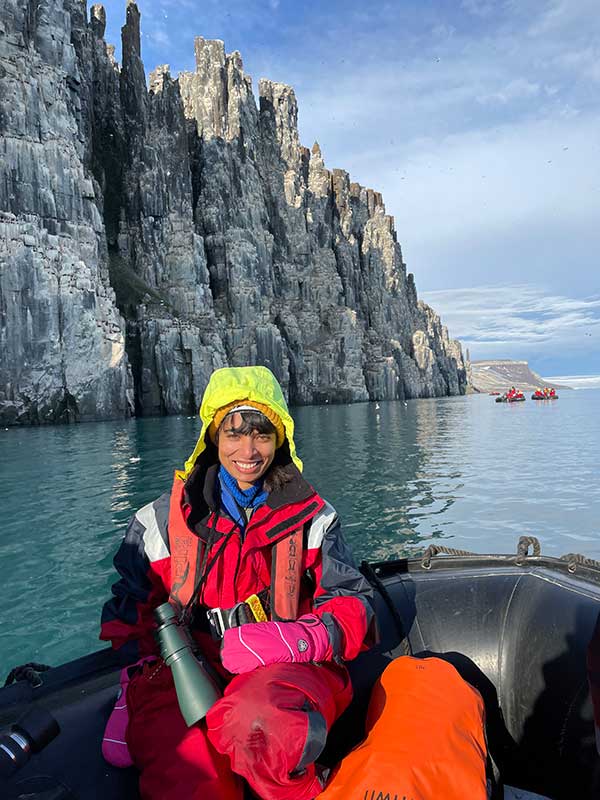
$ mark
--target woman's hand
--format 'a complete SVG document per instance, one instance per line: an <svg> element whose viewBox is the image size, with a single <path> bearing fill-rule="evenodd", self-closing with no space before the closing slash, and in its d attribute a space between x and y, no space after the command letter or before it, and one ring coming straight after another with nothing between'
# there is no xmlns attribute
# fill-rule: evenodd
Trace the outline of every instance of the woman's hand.
<svg viewBox="0 0 600 800"><path fill-rule="evenodd" d="M226 630L223 637L221 652L221 658L223 665L229 672L238 674L249 672L260 666L283 662L296 662L300 663L325 661L331 658L332 652L327 628L318 616L310 614L301 617L295 622L274 622L250 623Z"/></svg>

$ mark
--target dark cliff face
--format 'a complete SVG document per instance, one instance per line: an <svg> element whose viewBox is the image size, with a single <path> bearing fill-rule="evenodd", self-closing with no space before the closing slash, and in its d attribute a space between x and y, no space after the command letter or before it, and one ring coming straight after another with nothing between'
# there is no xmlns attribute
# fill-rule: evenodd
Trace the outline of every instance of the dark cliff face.
<svg viewBox="0 0 600 800"><path fill-rule="evenodd" d="M418 301L412 275L407 275L393 225L379 194L350 182L347 172L326 170L318 145L308 151L298 140L296 99L290 87L261 80L258 106L238 53L226 54L222 42L196 39L196 70L173 79L164 65L152 72L148 89L140 53L140 14L129 1L122 33L123 62L120 68L104 39L105 15L102 6L93 6L88 17L85 0L5 0L0 11L0 366L0 419L5 423L104 418L128 414L193 413L211 372L219 366L263 363L275 371L292 403L344 402L463 393L467 379L459 343L451 340L433 310Z"/></svg>

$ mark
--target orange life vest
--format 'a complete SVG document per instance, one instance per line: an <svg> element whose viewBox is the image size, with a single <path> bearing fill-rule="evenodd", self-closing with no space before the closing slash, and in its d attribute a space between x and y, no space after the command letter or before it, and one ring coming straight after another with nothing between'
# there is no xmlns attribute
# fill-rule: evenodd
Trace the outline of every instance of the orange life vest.
<svg viewBox="0 0 600 800"><path fill-rule="evenodd" d="M200 558L204 544L197 534L188 527L182 508L185 484L183 480L176 476L171 490L168 531L171 560L171 586L170 597L172 602L185 606L193 595L199 580ZM286 621L297 619L302 565L303 539L303 527L291 530L284 538L278 540L272 547L271 588L270 606L272 619ZM251 606L256 596L252 595L246 602Z"/></svg>

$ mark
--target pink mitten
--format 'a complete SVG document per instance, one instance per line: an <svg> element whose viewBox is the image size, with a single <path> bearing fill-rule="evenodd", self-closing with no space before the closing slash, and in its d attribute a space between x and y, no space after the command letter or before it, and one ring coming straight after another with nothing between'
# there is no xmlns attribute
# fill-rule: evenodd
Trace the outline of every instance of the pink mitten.
<svg viewBox="0 0 600 800"><path fill-rule="evenodd" d="M249 672L258 667L281 662L297 662L324 661L331 657L331 648L327 628L317 615L304 615L295 622L279 622L275 621L245 624L225 631L221 651L221 658L223 665L229 672L239 674Z"/></svg>

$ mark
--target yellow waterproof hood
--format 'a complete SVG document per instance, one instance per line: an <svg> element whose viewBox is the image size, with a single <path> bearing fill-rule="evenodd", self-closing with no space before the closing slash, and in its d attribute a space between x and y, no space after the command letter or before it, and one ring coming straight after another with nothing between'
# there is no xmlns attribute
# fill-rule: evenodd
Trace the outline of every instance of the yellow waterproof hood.
<svg viewBox="0 0 600 800"><path fill-rule="evenodd" d="M247 367L229 367L216 370L211 376L203 396L199 414L202 424L201 433L192 454L185 464L184 470L178 474L185 479L189 476L199 455L206 449L205 439L209 427L218 409L235 401L249 400L269 406L282 420L292 460L301 472L303 464L297 455L293 436L294 424L278 381L269 369L263 366L249 366Z"/></svg>

